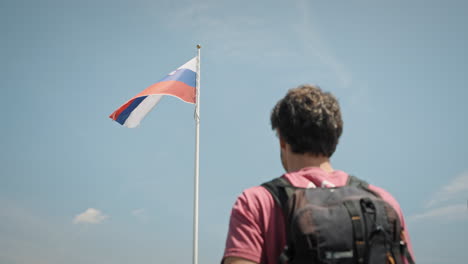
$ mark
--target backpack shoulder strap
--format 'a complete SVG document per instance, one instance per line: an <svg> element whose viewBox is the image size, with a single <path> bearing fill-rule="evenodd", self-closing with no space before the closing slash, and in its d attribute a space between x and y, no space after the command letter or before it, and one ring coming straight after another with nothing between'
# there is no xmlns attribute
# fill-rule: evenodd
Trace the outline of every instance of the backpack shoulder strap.
<svg viewBox="0 0 468 264"><path fill-rule="evenodd" d="M369 188L369 184L366 181L362 180L355 176L351 175L350 174L346 183L346 186L352 186L360 188L372 194L377 197L381 198L379 194Z"/></svg>
<svg viewBox="0 0 468 264"><path fill-rule="evenodd" d="M355 176L351 175L349 175L346 185L350 186L363 187L367 188L369 184L366 181L362 180Z"/></svg>
<svg viewBox="0 0 468 264"><path fill-rule="evenodd" d="M292 192L285 189L290 189L284 187L292 187L292 186L287 180L282 177L279 177L267 182L266 182L261 185L262 186L269 191L275 201L282 209L284 211L286 208L288 200Z"/></svg>
<svg viewBox="0 0 468 264"><path fill-rule="evenodd" d="M282 177L278 177L268 182L263 183L262 185L272 196L276 203L282 210L285 223L286 241L287 239L286 245L279 257L278 262L280 264L290 263L290 257L288 246L291 244L292 238L288 228L289 224L288 223L289 221L287 216L289 215L288 202L289 199L294 193L297 188L290 184L286 179Z"/></svg>

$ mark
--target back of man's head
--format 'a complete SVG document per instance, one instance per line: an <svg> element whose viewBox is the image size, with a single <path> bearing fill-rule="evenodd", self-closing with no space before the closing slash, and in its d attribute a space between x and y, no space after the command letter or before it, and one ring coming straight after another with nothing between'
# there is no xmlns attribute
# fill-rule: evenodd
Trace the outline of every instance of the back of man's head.
<svg viewBox="0 0 468 264"><path fill-rule="evenodd" d="M337 99L331 94L327 92L323 92L318 86L310 85L303 85L289 90L285 97L279 101L273 109L271 115L271 121L272 129L276 129L283 140L290 145L293 152L301 154L309 153L313 155L331 157L335 150L342 132L343 126L340 109Z"/></svg>

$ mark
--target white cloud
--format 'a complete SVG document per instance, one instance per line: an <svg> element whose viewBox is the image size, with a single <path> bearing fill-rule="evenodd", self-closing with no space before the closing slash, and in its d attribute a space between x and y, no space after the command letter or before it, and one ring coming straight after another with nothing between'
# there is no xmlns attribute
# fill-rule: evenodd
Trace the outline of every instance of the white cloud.
<svg viewBox="0 0 468 264"><path fill-rule="evenodd" d="M104 214L100 211L96 209L92 208L88 208L86 211L80 214L76 215L73 221L73 223L77 224L79 223L83 223L98 224L108 218L108 216Z"/></svg>
<svg viewBox="0 0 468 264"><path fill-rule="evenodd" d="M146 210L142 208L138 209L136 209L132 211L132 215L137 216L143 215L146 214Z"/></svg>
<svg viewBox="0 0 468 264"><path fill-rule="evenodd" d="M468 220L468 209L466 204L456 204L443 207L432 209L420 214L413 215L408 218L408 221L413 222L417 222L423 220L459 220L464 219Z"/></svg>
<svg viewBox="0 0 468 264"><path fill-rule="evenodd" d="M220 14L218 10L224 8L222 4L216 1L211 1L200 3L188 3L170 13L172 23L166 26L176 29L182 25L191 28L201 40L206 40L211 48L205 52L220 54L225 58L229 56L229 60L256 60L261 59L264 65L268 65L268 61L296 58L308 58L315 60L311 65L321 61L321 65L312 67L323 67L333 75L333 79L337 79L341 87L349 87L352 81L352 76L346 67L334 54L318 30L310 10L313 10L308 0L293 1L290 5L294 5L297 15L289 23L287 29L281 21L287 18L277 18L273 20L266 16L255 16L251 14L241 14L237 13L232 15Z"/></svg>
<svg viewBox="0 0 468 264"><path fill-rule="evenodd" d="M313 14L309 11L313 9L310 5L310 2L306 0L301 0L297 2L299 11L301 14L301 21L296 28L298 34L303 38L306 48L304 52L309 53L317 58L334 72L341 86L345 88L350 86L352 81L352 77L350 73L343 63L338 60L321 36L321 35L317 29L313 20Z"/></svg>
<svg viewBox="0 0 468 264"><path fill-rule="evenodd" d="M426 205L426 208L428 208L446 201L456 198L461 194L466 194L468 191L468 171L465 171L451 181L446 185L442 187ZM466 196L462 198L467 198Z"/></svg>
<svg viewBox="0 0 468 264"><path fill-rule="evenodd" d="M425 212L413 215L407 218L411 222L418 222L422 220L436 220L440 221L449 220L451 221L456 220L468 220L468 200L465 205L465 201L466 197L461 196L466 195L468 188L468 171L465 171L440 188L433 196L431 200L425 204L426 211ZM460 200L464 201L461 204ZM447 205L440 205L444 203Z"/></svg>
<svg viewBox="0 0 468 264"><path fill-rule="evenodd" d="M148 219L148 217L146 209L142 208L138 209L136 209L131 212L132 215L138 219L142 221L147 221Z"/></svg>
<svg viewBox="0 0 468 264"><path fill-rule="evenodd" d="M263 53L265 48L269 47L264 44L272 41L272 37L270 33L265 30L266 23L258 17L236 14L234 15L220 14L218 10L223 8L223 4L216 1L210 1L202 3L188 3L168 14L171 18L168 21L174 21L167 25L169 28L177 30L180 26L189 27L200 39L208 42L204 44L210 45L210 49L205 51L217 54L223 54L224 57L228 56L232 59L241 57L248 58L255 54L252 50L258 51L261 46Z"/></svg>

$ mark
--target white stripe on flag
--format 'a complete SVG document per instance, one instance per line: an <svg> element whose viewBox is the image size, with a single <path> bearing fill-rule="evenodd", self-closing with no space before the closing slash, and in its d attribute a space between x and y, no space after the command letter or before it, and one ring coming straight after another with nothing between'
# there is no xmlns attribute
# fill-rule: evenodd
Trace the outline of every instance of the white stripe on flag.
<svg viewBox="0 0 468 264"><path fill-rule="evenodd" d="M179 69L188 69L196 73L197 57L195 57L193 58L183 65L178 68Z"/></svg>
<svg viewBox="0 0 468 264"><path fill-rule="evenodd" d="M129 128L133 128L138 126L147 113L151 111L156 105L159 102L163 95L161 94L157 94L153 95L150 95L145 98L131 113L123 125Z"/></svg>

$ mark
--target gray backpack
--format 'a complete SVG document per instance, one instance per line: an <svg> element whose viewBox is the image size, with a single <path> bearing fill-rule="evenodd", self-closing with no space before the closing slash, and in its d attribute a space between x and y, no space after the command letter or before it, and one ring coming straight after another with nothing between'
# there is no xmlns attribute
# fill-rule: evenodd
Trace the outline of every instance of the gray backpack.
<svg viewBox="0 0 468 264"><path fill-rule="evenodd" d="M367 263L390 264L401 264L404 256L410 264L414 263L407 249L402 228L398 215L392 206L385 201L377 194L369 189L367 183L351 175L346 185L341 187L327 188L312 188L308 189L294 187L285 179L280 177L262 184L272 195L277 204L282 208L286 226L286 246L279 258L278 264L310 264L314 263L361 264Z"/></svg>

